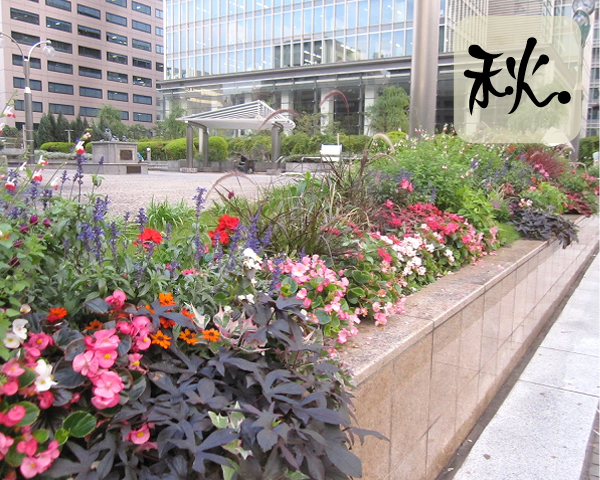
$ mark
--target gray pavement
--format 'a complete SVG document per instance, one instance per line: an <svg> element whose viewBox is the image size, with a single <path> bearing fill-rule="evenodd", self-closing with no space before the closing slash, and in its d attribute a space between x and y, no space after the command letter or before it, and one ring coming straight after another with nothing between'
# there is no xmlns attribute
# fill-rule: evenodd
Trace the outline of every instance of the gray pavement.
<svg viewBox="0 0 600 480"><path fill-rule="evenodd" d="M241 195L256 198L261 190L272 185L280 185L285 182L289 182L292 177L284 175L277 176L260 174L244 175L239 173L231 175L220 173L197 173L193 174L176 172L151 171L145 175L101 175L103 179L101 186L96 189L96 193L109 196L111 202L109 210L111 214L123 214L127 211L134 212L143 207L147 207L154 196L156 202L161 202L166 199L173 203L178 203L182 199L192 207L197 187L206 188L209 192L208 200L212 201L220 198L218 192L228 195L230 191L235 195ZM84 175L83 193L88 193L92 190L91 175ZM65 184L64 192L67 196L70 191L71 181ZM76 172L69 170L70 178Z"/></svg>
<svg viewBox="0 0 600 480"><path fill-rule="evenodd" d="M452 463L441 478L458 480L598 480L598 417L600 369L599 365L600 339L600 263L597 255L565 306L492 418L476 440L464 460L453 460L456 470L449 475L454 468Z"/></svg>

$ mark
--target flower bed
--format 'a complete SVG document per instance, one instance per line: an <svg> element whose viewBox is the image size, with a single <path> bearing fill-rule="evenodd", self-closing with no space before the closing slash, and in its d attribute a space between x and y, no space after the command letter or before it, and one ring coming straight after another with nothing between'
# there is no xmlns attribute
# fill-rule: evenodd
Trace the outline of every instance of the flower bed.
<svg viewBox="0 0 600 480"><path fill-rule="evenodd" d="M391 164L372 169L366 156L354 166L339 165L323 179L308 175L296 183L273 191L257 204L230 194L208 212L204 210L204 190L198 189L190 222L157 226L144 209L123 218L109 217L109 198L81 195L83 157L73 178L66 173L45 178L43 157L31 171L24 166L7 172L3 179L0 264L5 274L0 283L2 352L0 423L0 473L13 478L45 475L54 478L82 475L94 469L100 478L164 478L173 473L184 478L347 478L361 475L361 462L350 450L356 437L381 435L351 427L351 377L336 351L364 329L382 327L404 310L407 295L493 252L505 235L506 227L494 220L491 199L479 190L463 187L452 193L462 174L491 183L495 181L475 165L453 165L433 189L423 178L422 165L406 159L414 174ZM515 195L524 192L505 180L505 195L496 213L528 211L516 226L541 237L553 234L566 246L576 237L572 225L561 217L515 204ZM543 186L546 171L513 157L514 169L530 173ZM596 180L578 177L582 204L595 209L588 187ZM540 187L543 196L563 202L555 187ZM502 152L482 147L492 164ZM97 186L103 180L94 174L91 181ZM387 156L379 154L372 166Z"/></svg>

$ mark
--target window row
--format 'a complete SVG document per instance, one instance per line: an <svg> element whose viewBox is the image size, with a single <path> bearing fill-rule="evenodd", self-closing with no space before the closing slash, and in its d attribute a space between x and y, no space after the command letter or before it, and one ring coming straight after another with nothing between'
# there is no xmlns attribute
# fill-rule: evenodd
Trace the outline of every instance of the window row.
<svg viewBox="0 0 600 480"><path fill-rule="evenodd" d="M66 94L73 95L74 90L72 85L53 82L48 82L48 91L54 93ZM80 87L80 96L96 98L103 98L102 94L102 90L88 87ZM125 84L129 83L128 79L128 75L109 71L107 74L107 80ZM132 76L132 84L136 86L152 87L152 79L136 76ZM152 105L152 96L140 95L134 94L133 99L134 103L148 104ZM13 88L25 89L25 79L21 77L13 77ZM30 86L31 90L42 91L42 86L41 81L30 79ZM93 78L101 78L100 76ZM82 75L85 76L92 76L90 75Z"/></svg>
<svg viewBox="0 0 600 480"><path fill-rule="evenodd" d="M132 10L142 13L142 14L151 15L151 7L143 3L133 0L132 0L131 5ZM122 7L127 8L127 0L106 0L106 2L115 5ZM163 11L155 8L155 14L157 18L163 18Z"/></svg>
<svg viewBox="0 0 600 480"><path fill-rule="evenodd" d="M11 31L11 36L19 43L27 45L34 45L40 41L40 37L19 32ZM58 52L72 54L73 52L73 45L69 43L50 39L52 47ZM101 50L89 47L79 46L79 55L97 59L101 59ZM100 30L79 25L78 28L78 33L83 36L100 39L101 35ZM128 37L121 35L107 32L106 39L109 43L114 43L126 46L128 45ZM132 47L140 50L152 52L152 43L133 38L132 41ZM57 28L61 30L68 24L68 29L72 28L70 23L54 19L51 19L53 25ZM163 54L164 50L163 46L157 44L155 49L157 54ZM127 59L127 55L120 56ZM123 63L123 61L119 61L116 63ZM113 61L109 57L108 61ZM108 52L107 56L112 55Z"/></svg>
<svg viewBox="0 0 600 480"><path fill-rule="evenodd" d="M49 113L56 114L71 115L75 115L75 106L71 105L49 103ZM100 111L100 108L86 107L80 107L79 115L85 117L97 117ZM152 114L137 112L133 112L133 120L141 122L152 122ZM14 105L15 111L24 111L24 100L16 100ZM42 102L33 102L33 111L39 113L43 113L43 106ZM120 116L121 120L129 121L130 116L128 111L120 111Z"/></svg>

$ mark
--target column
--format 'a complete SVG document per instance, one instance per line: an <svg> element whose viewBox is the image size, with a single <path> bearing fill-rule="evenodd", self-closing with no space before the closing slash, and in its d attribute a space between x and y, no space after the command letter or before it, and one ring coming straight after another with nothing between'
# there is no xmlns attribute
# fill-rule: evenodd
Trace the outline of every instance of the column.
<svg viewBox="0 0 600 480"><path fill-rule="evenodd" d="M369 115L369 108L374 104L377 93L378 87L375 85L365 85L364 90L364 108L363 112L364 120L364 129L363 134L368 135L373 135L376 133L386 133L384 132L375 132L371 131L371 119Z"/></svg>
<svg viewBox="0 0 600 480"><path fill-rule="evenodd" d="M277 162L281 154L281 133L283 129L281 125L277 123L274 123L271 129L272 146L271 159L272 162Z"/></svg>
<svg viewBox="0 0 600 480"><path fill-rule="evenodd" d="M193 144L194 134L193 127L190 123L186 123L186 164L187 168L193 168Z"/></svg>
<svg viewBox="0 0 600 480"><path fill-rule="evenodd" d="M320 107L321 119L321 128L322 134L327 127L333 124L334 111L335 103L335 95L333 95L323 102ZM330 88L321 89L321 100L334 89Z"/></svg>
<svg viewBox="0 0 600 480"><path fill-rule="evenodd" d="M209 137L208 132L206 127L199 127L199 151L202 155L202 161L203 167L208 167L209 161L208 152L209 154L209 140L208 142Z"/></svg>

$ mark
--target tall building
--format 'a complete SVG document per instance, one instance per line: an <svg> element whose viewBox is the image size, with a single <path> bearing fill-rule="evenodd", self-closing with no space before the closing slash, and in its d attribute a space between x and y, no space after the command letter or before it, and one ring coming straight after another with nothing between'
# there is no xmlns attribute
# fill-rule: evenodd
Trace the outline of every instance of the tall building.
<svg viewBox="0 0 600 480"><path fill-rule="evenodd" d="M94 119L103 105L110 104L121 111L121 117L125 124L141 124L149 128L156 120L156 85L163 77L163 0L30 0L20 2L0 1L0 31L12 37L19 45L5 38L0 53L0 106L4 104L15 93L14 101L17 118L12 121L20 130L24 122L24 86L23 55L27 55L33 45L41 40L50 40L56 54L49 59L41 48L32 49L30 63L30 83L33 96L34 126L44 113L63 114L70 121L78 116Z"/></svg>
<svg viewBox="0 0 600 480"><path fill-rule="evenodd" d="M191 114L259 99L275 108L292 109L300 113L321 113L332 117L346 133L370 133L368 111L382 86L399 85L409 92L414 22L414 2L427 0L194 0L167 0L165 4L165 79L160 85L159 111L165 113L175 101ZM439 18L439 67L436 121L439 126L453 121L453 54L454 28L461 19L475 15L554 15L554 0L441 0ZM348 105L337 95L327 96L333 89L342 92L348 101Z"/></svg>
<svg viewBox="0 0 600 480"><path fill-rule="evenodd" d="M599 101L600 77L600 24L599 20L600 16L600 2L596 1L595 10L595 17L591 34L591 42L592 48L590 78L588 104L587 127L586 136L598 136L600 132Z"/></svg>

